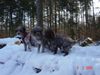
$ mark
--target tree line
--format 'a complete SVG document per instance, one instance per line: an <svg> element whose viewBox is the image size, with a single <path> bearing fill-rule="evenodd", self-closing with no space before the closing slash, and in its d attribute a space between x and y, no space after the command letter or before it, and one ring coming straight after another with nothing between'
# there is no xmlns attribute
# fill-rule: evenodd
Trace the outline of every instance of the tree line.
<svg viewBox="0 0 100 75"><path fill-rule="evenodd" d="M39 25L40 26L44 29L45 27L49 27L53 29L55 33L63 34L67 36L67 35L73 38L73 39L77 39L81 38L90 37L94 39L95 40L100 40L100 21L100 16L95 16L95 14L93 0L0 0L0 35L12 36L15 35L15 31L16 27L20 25L24 25L31 30L35 25Z"/></svg>

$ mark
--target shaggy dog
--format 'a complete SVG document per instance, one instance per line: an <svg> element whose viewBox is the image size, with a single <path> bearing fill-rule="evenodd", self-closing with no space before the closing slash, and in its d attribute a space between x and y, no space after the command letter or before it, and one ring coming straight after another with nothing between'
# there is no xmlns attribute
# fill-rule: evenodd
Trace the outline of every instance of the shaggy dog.
<svg viewBox="0 0 100 75"><path fill-rule="evenodd" d="M45 49L46 48L50 50L55 54L57 54L58 49L60 49L61 52L65 53L66 56L69 52L69 51L71 48L75 43L76 42L69 39L63 37L59 35L56 35L53 31L53 30L49 28L44 31L44 32L42 44L42 49L43 53Z"/></svg>
<svg viewBox="0 0 100 75"><path fill-rule="evenodd" d="M16 32L19 36L20 34L22 38L22 42L24 43L25 51L27 51L27 47L30 51L30 46L37 46L38 48L38 52L40 52L40 48L42 45L42 52L46 51L45 50L45 48L46 48L50 50L55 54L57 53L58 49L60 49L60 51L65 53L66 56L68 54L70 49L74 43L75 42L72 42L68 39L66 39L60 36L56 36L56 35L51 28L48 28L43 32L41 27L37 27L39 26L33 28L32 33L31 32L27 33L25 27L21 26L17 28Z"/></svg>
<svg viewBox="0 0 100 75"><path fill-rule="evenodd" d="M66 53L63 55L68 55L69 51L72 47L72 46L75 42L73 40L73 42L68 39L66 39L60 36L56 36L51 42L51 49L54 53L55 55L58 51L59 48L61 52Z"/></svg>
<svg viewBox="0 0 100 75"><path fill-rule="evenodd" d="M19 26L16 30L16 34L21 36L22 42L23 42L25 51L30 50L31 52L31 46L38 46L38 52L40 48L40 41L38 40L37 39L35 36L33 36L31 32L27 32L25 26Z"/></svg>

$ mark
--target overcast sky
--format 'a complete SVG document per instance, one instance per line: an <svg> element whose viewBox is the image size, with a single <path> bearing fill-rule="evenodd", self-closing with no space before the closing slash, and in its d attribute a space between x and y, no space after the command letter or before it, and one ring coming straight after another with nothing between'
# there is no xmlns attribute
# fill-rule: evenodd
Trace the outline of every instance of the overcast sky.
<svg viewBox="0 0 100 75"><path fill-rule="evenodd" d="M92 0L94 1L95 13L96 13L100 12L100 0Z"/></svg>

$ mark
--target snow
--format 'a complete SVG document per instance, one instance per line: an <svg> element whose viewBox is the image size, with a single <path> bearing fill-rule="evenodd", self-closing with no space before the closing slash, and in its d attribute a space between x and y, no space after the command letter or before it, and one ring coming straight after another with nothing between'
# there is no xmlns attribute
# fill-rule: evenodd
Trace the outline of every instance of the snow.
<svg viewBox="0 0 100 75"><path fill-rule="evenodd" d="M70 55L64 56L61 54L52 55L54 54L50 52L40 53L39 54L36 47L32 47L32 52L27 51L27 52L24 51L24 47L23 44L18 45L14 43L19 40L16 38L2 38L4 39L0 39L0 44L4 43L8 45L1 49L0 50L0 75L100 75L100 71L99 73L100 67L100 45L98 46L90 46L82 47L78 45L77 44L73 46L69 54Z"/></svg>

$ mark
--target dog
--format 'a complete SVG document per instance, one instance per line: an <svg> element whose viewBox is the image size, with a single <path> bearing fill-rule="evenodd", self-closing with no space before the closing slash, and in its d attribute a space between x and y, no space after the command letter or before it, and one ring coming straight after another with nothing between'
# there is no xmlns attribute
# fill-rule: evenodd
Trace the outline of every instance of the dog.
<svg viewBox="0 0 100 75"><path fill-rule="evenodd" d="M44 32L42 44L42 50L44 53L46 47L49 51L50 50L55 54L57 54L58 49L60 49L60 51L65 53L65 55L68 55L69 51L75 42L68 39L66 39L60 36L55 34L51 28L49 28L44 31Z"/></svg>
<svg viewBox="0 0 100 75"><path fill-rule="evenodd" d="M36 37L33 35L32 36L32 32L27 32L25 26L19 26L16 30L16 34L21 36L22 42L24 45L24 50L26 51L30 50L28 51L31 51L31 46L38 46L38 52L40 48L40 41L38 41Z"/></svg>
<svg viewBox="0 0 100 75"><path fill-rule="evenodd" d="M69 52L70 48L71 48L73 43L67 39L62 38L64 37L56 36L56 35L51 28L48 28L43 32L41 27L37 27L39 26L33 28L32 32L27 33L29 32L27 32L25 27L23 26L19 26L16 30L17 35L20 35L22 39L23 44L24 42L25 51L30 50L32 49L30 49L32 45L33 46L37 46L38 48L38 52L40 52L40 47L42 47L42 52L44 52L46 47L47 49L51 50L54 54L57 54L58 48L60 48L60 51L64 52L66 56Z"/></svg>
<svg viewBox="0 0 100 75"><path fill-rule="evenodd" d="M68 39L66 39L60 36L56 36L51 42L51 49L53 53L54 51L54 54L57 54L59 48L61 52L64 53L64 56L69 54L70 49L71 49L75 42L73 40L73 42Z"/></svg>

